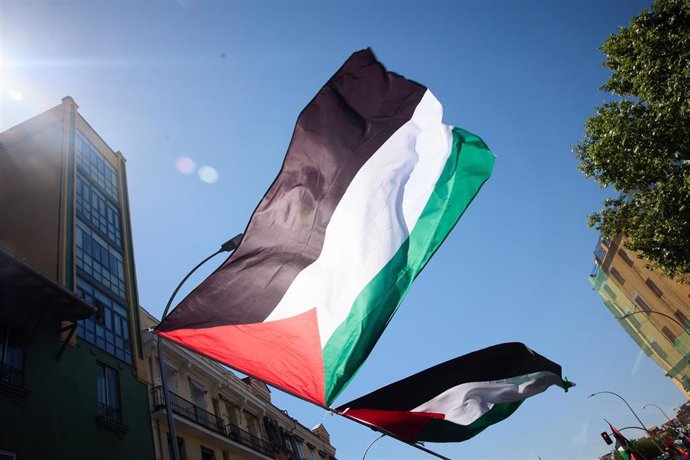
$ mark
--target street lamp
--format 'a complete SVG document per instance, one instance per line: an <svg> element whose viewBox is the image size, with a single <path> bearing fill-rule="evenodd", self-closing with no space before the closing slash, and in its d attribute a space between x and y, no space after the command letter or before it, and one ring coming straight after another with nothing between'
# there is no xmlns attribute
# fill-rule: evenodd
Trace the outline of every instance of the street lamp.
<svg viewBox="0 0 690 460"><path fill-rule="evenodd" d="M632 408L624 398L618 394L614 392L608 391L601 391L592 394L587 397L589 398L601 394L609 394L613 395L617 397L623 401L640 424L641 426L647 433L650 438L658 448L662 454L665 454L663 450L656 441L653 436Z"/></svg>
<svg viewBox="0 0 690 460"><path fill-rule="evenodd" d="M662 412L662 413L667 419L672 427L675 425L674 423L662 409L658 406L654 404L648 404L644 406L643 405L643 409L650 406L655 407Z"/></svg>
<svg viewBox="0 0 690 460"><path fill-rule="evenodd" d="M645 311L647 310L640 310L636 311L627 313L620 317L615 317L619 320L623 320L628 318L636 314L648 314L652 313L656 314L661 315L674 322L679 325L686 334L690 335L690 333L686 325L681 323L675 318L667 314L653 310Z"/></svg>
<svg viewBox="0 0 690 460"><path fill-rule="evenodd" d="M163 396L166 410L166 417L169 431L171 451L173 460L179 460L180 457L173 415L167 383L167 379L163 359L163 337L159 335L157 342L157 349ZM182 280L173 292L167 303L161 319L161 323L167 317L169 309L175 296L182 286L195 271L212 258L223 252L235 251L242 239L243 235L242 232L233 238L222 244L219 249L196 265Z"/></svg>

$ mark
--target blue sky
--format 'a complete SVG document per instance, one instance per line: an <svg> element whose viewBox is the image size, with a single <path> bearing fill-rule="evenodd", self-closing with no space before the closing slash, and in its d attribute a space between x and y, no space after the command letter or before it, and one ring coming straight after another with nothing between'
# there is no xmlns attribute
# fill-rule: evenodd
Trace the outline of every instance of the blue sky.
<svg viewBox="0 0 690 460"><path fill-rule="evenodd" d="M351 53L369 45L387 68L428 86L445 106L444 121L481 135L497 157L494 173L444 245L413 286L377 347L338 402L343 402L442 361L498 342L521 341L563 366L565 374L579 385L566 394L555 387L527 401L512 417L465 443L428 445L452 459L589 459L608 451L598 434L606 428L604 417L620 427L637 423L620 400L606 395L586 399L594 391L609 390L622 394L649 426L664 421L658 410L641 406L654 403L671 412L686 399L657 366L644 356L604 307L588 281L597 234L586 226L586 214L598 209L606 192L580 174L570 147L582 137L584 119L607 97L597 89L607 77L598 48L604 39L649 4L641 1L369 1L273 1L211 2L200 0L129 2L0 0L0 131L60 103L62 96L71 95L88 121L113 149L122 151L127 159L140 302L158 316L173 288L187 271L224 241L244 229L252 211L279 170L298 113ZM272 400L309 427L324 421L341 460L358 459L377 434L275 390ZM430 456L391 439L382 439L369 452L368 459L422 459ZM218 258L188 284L184 294L222 261Z"/></svg>

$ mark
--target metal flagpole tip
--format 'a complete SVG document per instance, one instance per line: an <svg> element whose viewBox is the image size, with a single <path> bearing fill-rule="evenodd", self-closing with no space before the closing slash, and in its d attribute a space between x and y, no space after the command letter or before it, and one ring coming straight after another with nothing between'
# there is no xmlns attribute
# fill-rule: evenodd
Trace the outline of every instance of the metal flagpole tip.
<svg viewBox="0 0 690 460"><path fill-rule="evenodd" d="M221 251L224 252L228 252L236 249L239 245L243 237L243 233L240 233L231 239L227 241L221 245Z"/></svg>

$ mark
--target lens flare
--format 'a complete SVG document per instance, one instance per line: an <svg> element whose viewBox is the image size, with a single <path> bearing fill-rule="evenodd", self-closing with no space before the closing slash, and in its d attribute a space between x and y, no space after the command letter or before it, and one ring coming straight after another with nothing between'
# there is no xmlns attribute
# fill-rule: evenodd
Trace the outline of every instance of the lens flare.
<svg viewBox="0 0 690 460"><path fill-rule="evenodd" d="M190 158L185 156L180 156L175 162L176 169L183 174L193 174L196 169L196 165L194 161Z"/></svg>
<svg viewBox="0 0 690 460"><path fill-rule="evenodd" d="M20 91L14 90L10 90L8 94L11 99L17 101L21 101L24 99L24 95Z"/></svg>
<svg viewBox="0 0 690 460"><path fill-rule="evenodd" d="M206 183L216 183L219 179L219 175L218 171L214 168L209 166L201 166L198 171L198 175L201 180Z"/></svg>

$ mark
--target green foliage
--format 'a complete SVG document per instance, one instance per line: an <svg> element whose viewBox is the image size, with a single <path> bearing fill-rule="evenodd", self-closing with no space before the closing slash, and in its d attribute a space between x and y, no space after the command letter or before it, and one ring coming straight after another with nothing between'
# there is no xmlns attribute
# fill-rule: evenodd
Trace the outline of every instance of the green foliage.
<svg viewBox="0 0 690 460"><path fill-rule="evenodd" d="M647 437L641 438L634 441L634 448L636 453L647 459L654 459L658 457L661 453L658 447L652 440Z"/></svg>
<svg viewBox="0 0 690 460"><path fill-rule="evenodd" d="M667 428L664 433L663 436L668 438L675 439L679 434L675 429L671 428Z"/></svg>
<svg viewBox="0 0 690 460"><path fill-rule="evenodd" d="M606 57L604 63L613 73L601 89L611 94L614 100L597 108L597 114L586 120L584 139L575 148L581 171L589 178L593 178L603 187L611 187L620 193L620 199L605 199L602 210L589 216L589 225L596 227L606 238L625 233L628 239L626 246L638 252L671 277L690 273L690 0L657 0L652 4L651 11L645 11L631 20L630 24L607 38L601 48Z"/></svg>

